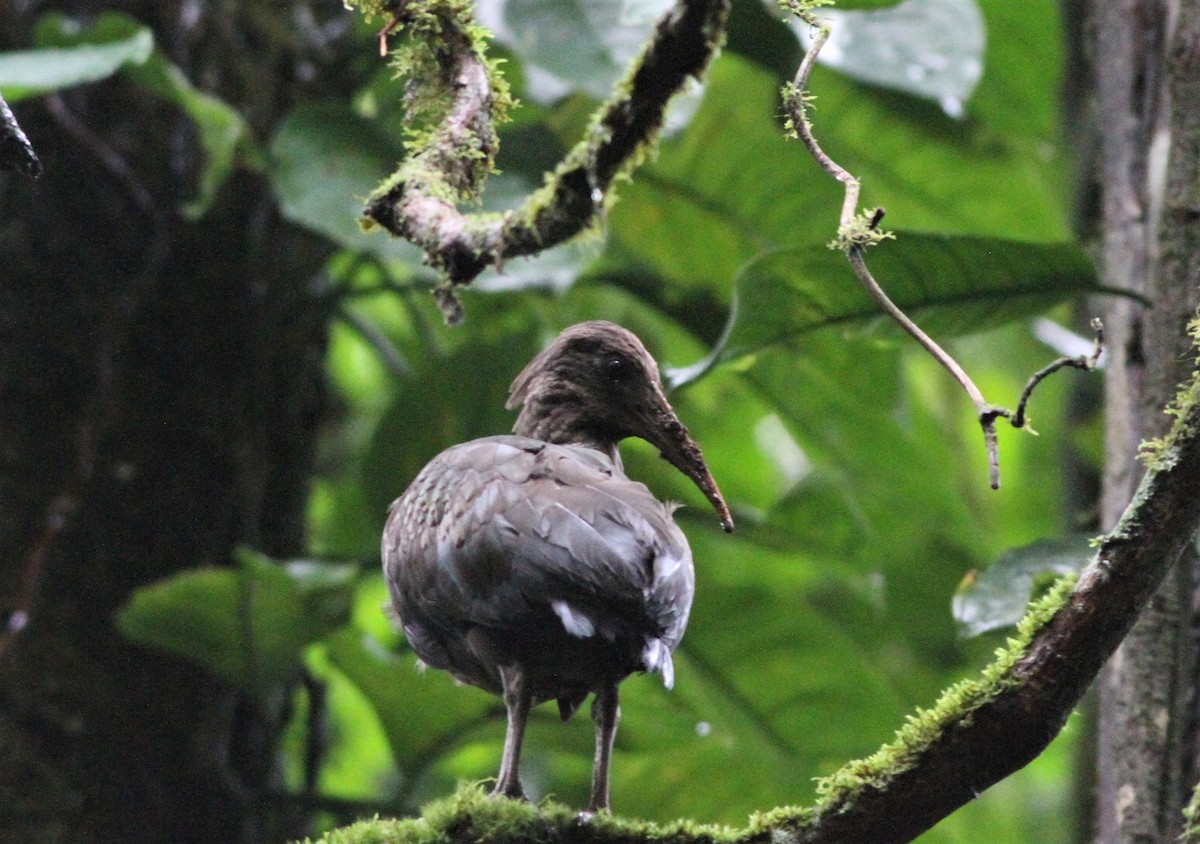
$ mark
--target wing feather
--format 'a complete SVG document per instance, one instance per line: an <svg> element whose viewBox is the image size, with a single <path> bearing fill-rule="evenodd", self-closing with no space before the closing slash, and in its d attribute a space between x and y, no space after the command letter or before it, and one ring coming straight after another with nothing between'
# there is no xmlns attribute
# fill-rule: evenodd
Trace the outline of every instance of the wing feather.
<svg viewBox="0 0 1200 844"><path fill-rule="evenodd" d="M516 436L485 438L451 448L434 459L393 506L384 535L383 556L393 600L407 628L413 620L449 629L471 624L497 628L518 624L549 607L577 634L586 629L585 618L601 632L615 624L645 624L647 634L662 639L668 650L676 645L686 623L693 589L691 558L686 539L670 517L674 508L656 500L644 485L629 479L608 457L590 448L552 445Z"/></svg>

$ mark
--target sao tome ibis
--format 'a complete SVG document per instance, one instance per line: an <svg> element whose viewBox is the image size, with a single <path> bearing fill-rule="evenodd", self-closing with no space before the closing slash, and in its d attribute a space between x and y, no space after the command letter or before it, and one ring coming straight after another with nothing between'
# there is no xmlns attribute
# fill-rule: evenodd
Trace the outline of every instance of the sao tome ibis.
<svg viewBox="0 0 1200 844"><path fill-rule="evenodd" d="M391 507L382 538L382 560L392 605L407 639L422 662L501 697L507 710L507 732L494 795L523 799L518 766L530 707L552 699L566 721L591 693L597 740L588 812L609 810L609 764L619 715L618 684L633 672L658 672L668 689L673 683L672 655L684 632L693 598L694 574L689 544L671 516L675 506L658 501L645 486L625 476L616 444L631 435L646 440L696 484L717 511L725 531L733 530L732 518L699 449L665 397L657 365L637 337L612 323L595 321L568 327L512 382L507 408L522 407L511 435L486 437L451 447L432 460Z"/></svg>

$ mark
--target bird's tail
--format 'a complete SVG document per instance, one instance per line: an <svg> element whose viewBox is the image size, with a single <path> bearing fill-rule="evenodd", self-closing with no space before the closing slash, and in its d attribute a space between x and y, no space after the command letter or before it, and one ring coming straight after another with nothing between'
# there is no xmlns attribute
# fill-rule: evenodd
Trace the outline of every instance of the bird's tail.
<svg viewBox="0 0 1200 844"><path fill-rule="evenodd" d="M667 689L673 688L674 680L674 674L673 661L670 648L660 639L656 638L648 640L642 654L643 669L648 673L657 672L661 674L664 685Z"/></svg>

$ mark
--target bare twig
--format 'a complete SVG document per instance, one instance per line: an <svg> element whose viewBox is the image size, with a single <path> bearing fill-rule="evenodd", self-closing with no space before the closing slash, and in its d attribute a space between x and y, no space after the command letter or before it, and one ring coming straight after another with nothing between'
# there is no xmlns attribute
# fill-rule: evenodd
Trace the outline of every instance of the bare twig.
<svg viewBox="0 0 1200 844"><path fill-rule="evenodd" d="M1064 356L1047 365L1030 377L1020 397L1015 414L1010 417L1011 424L1016 428L1027 427L1026 412L1026 405L1033 391L1040 382L1054 372L1066 367L1089 371L1095 369L1102 354L1104 337L1103 324L1098 317L1090 322L1095 332L1094 349L1090 355Z"/></svg>
<svg viewBox="0 0 1200 844"><path fill-rule="evenodd" d="M380 360L391 374L398 377L410 376L412 370L404 357L383 331L371 321L344 305L335 311L335 316L356 333L374 350Z"/></svg>
<svg viewBox="0 0 1200 844"><path fill-rule="evenodd" d="M995 423L998 418L1008 419L1017 429L1025 426L1025 406L1034 387L1050 374L1066 366L1088 370L1093 369L1100 354L1102 335L1098 324L1096 353L1088 358L1067 358L1056 361L1034 375L1022 394L1017 412L990 404L977 386L957 361L927 334L890 299L869 270L865 258L865 248L893 236L877 229L884 212L878 208L859 214L858 209L860 184L856 177L833 160L822 148L814 136L806 110L811 97L807 90L808 80L819 53L830 35L829 26L817 20L811 9L797 5L790 8L801 20L816 28L817 32L791 84L784 88L784 99L791 129L821 166L845 187L837 238L832 245L843 250L858 280L884 311L924 348L957 381L973 403L983 433L988 460L990 485L994 490L1000 487L998 438Z"/></svg>
<svg viewBox="0 0 1200 844"><path fill-rule="evenodd" d="M440 126L367 203L366 219L424 248L429 262L443 273L445 281L437 289L439 305L450 323L463 317L454 287L468 284L485 269L511 257L535 254L570 238L591 225L602 211L613 179L638 163L638 154L659 132L668 101L693 77L699 77L717 51L729 10L729 0L678 0L656 25L655 34L615 97L601 107L588 132L551 175L547 185L527 198L521 206L504 214L470 214L459 211L456 204L476 190L490 168L497 144L494 127L496 104L495 77L477 41L468 36L471 24L459 19L424 37L434 40L450 105ZM400 26L410 26L415 1L395 13Z"/></svg>
<svg viewBox="0 0 1200 844"><path fill-rule="evenodd" d="M15 170L34 179L41 175L42 166L31 143L17 122L13 113L1 94L0 96L0 169Z"/></svg>

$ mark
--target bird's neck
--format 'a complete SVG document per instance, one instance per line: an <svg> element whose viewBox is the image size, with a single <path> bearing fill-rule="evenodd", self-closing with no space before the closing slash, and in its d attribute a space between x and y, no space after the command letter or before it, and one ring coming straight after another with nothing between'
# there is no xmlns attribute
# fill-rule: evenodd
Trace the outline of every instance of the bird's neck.
<svg viewBox="0 0 1200 844"><path fill-rule="evenodd" d="M598 450L620 465L617 443L619 438L599 428L595 412L590 412L580 399L567 392L556 395L530 397L524 404L513 429L515 434L561 445L578 444Z"/></svg>

